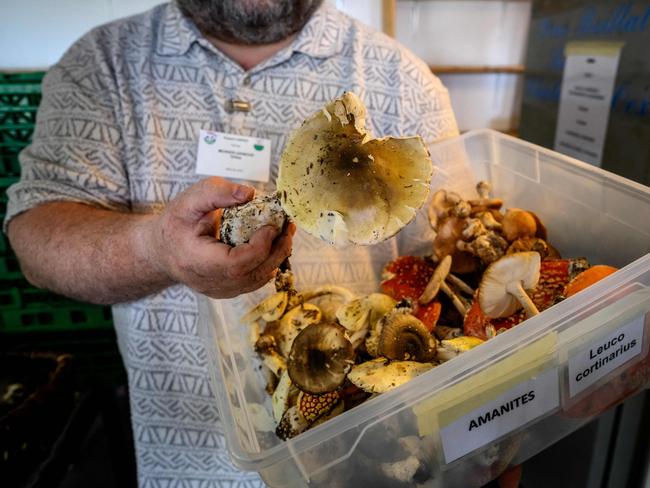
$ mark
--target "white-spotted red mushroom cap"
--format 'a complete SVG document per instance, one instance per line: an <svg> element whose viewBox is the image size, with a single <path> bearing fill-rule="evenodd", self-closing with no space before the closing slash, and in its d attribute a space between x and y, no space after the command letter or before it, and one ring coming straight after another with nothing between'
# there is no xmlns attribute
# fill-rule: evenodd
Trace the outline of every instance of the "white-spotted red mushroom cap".
<svg viewBox="0 0 650 488"><path fill-rule="evenodd" d="M291 136L281 157L277 182L277 188L283 208L295 223L306 232L332 244L342 246L350 243L367 245L380 242L394 235L413 219L418 208L422 206L428 196L432 165L427 149L419 136L374 139L365 127L366 110L359 98L350 92L346 92L307 120Z"/></svg>
<svg viewBox="0 0 650 488"><path fill-rule="evenodd" d="M531 289L536 286L540 276L540 255L535 252L523 252L507 255L489 265L483 274L479 288L479 304L485 315L491 318L506 317L511 315L523 306L512 292L513 287L520 283L522 289Z"/></svg>

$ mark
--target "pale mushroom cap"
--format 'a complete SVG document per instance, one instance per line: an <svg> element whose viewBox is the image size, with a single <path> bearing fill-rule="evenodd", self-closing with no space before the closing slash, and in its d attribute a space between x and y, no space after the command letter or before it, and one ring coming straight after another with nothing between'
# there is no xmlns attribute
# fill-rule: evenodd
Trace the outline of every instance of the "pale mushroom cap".
<svg viewBox="0 0 650 488"><path fill-rule="evenodd" d="M535 252L523 252L507 255L492 263L484 272L479 288L479 304L483 312L489 317L493 318L509 316L522 307L519 301L506 290L509 283L521 282L523 289L531 289L536 286L540 276L540 255Z"/></svg>
<svg viewBox="0 0 650 488"><path fill-rule="evenodd" d="M427 198L432 170L432 162L420 136L415 137L374 139L365 129L365 108L356 95L347 92L310 118L293 133L281 157L277 186L283 208L297 225L310 234L335 245L356 244L373 244L391 237L412 220Z"/></svg>
<svg viewBox="0 0 650 488"><path fill-rule="evenodd" d="M413 361L394 361L390 362L384 358L378 358L353 366L348 375L348 380L356 386L369 393L383 393L399 386L409 381L419 375L433 368L433 364L429 363L421 363Z"/></svg>

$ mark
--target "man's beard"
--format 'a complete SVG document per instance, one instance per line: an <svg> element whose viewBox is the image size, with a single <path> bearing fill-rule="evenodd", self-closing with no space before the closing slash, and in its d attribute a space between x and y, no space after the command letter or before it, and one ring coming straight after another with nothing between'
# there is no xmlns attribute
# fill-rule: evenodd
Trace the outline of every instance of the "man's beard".
<svg viewBox="0 0 650 488"><path fill-rule="evenodd" d="M270 44L284 39L297 32L304 26L323 0L177 0L178 5L183 13L193 21L204 35L235 44L255 45Z"/></svg>

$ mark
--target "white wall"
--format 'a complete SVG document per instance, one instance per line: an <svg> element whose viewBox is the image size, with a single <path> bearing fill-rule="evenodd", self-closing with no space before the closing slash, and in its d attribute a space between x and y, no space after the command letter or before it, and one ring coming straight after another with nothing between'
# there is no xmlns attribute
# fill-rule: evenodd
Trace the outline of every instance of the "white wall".
<svg viewBox="0 0 650 488"><path fill-rule="evenodd" d="M528 30L531 0L397 0L396 37L431 65L511 65L524 63ZM70 44L93 26L121 17L140 12L162 2L164 0L0 0L0 70L25 70L44 69L57 61ZM518 75L494 74L490 75L439 75L448 88L461 130L484 127L506 130L515 128L518 124L522 79ZM381 0L326 0L342 10L377 29L381 29Z"/></svg>
<svg viewBox="0 0 650 488"><path fill-rule="evenodd" d="M94 26L105 23L111 20L140 12L162 2L164 0L0 0L0 70L29 70L44 69L56 62L70 45L83 34Z"/></svg>
<svg viewBox="0 0 650 488"><path fill-rule="evenodd" d="M370 26L378 30L382 30L381 0L326 0L330 3L334 5L340 10Z"/></svg>
<svg viewBox="0 0 650 488"><path fill-rule="evenodd" d="M525 58L532 1L472 0L457 1L451 0L432 0L428 1L398 1L396 37L430 65L447 66L505 66L525 64ZM514 74L440 74L440 78L448 88L461 130L488 127L499 130L511 130L518 126L520 103L523 86L523 76Z"/></svg>

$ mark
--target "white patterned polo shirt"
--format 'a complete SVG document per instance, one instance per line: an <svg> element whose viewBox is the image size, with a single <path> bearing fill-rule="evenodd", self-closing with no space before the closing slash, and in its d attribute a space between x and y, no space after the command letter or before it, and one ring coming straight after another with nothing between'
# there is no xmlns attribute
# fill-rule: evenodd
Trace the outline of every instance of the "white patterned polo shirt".
<svg viewBox="0 0 650 488"><path fill-rule="evenodd" d="M289 133L311 114L348 89L359 95L368 109L369 127L376 136L420 134L427 144L458 133L447 91L422 62L393 40L348 17L324 3L290 46L247 72L208 42L174 4L164 4L145 13L98 27L77 41L47 74L32 144L21 155L22 173L20 181L10 188L6 223L17 214L42 203L62 200L86 203L107 209L140 213L160 211L168 201L200 178L195 173L198 133L204 129L272 140L271 181L255 185L260 193L273 191L279 157ZM264 485L256 473L238 471L230 462L209 378L207 353L197 331L197 298L191 290L179 285L134 302L115 305L113 310L119 345L128 375L139 484L143 488L182 487L255 487ZM296 235L292 262L299 286L334 283L366 292L375 290L381 267L397 255L397 239L372 247L353 247L339 252L300 232ZM415 222L399 238L413 247L427 241L426 227ZM232 98L250 102L251 112L228 112L227 105ZM226 302L225 306L246 306L252 299L246 297Z"/></svg>

